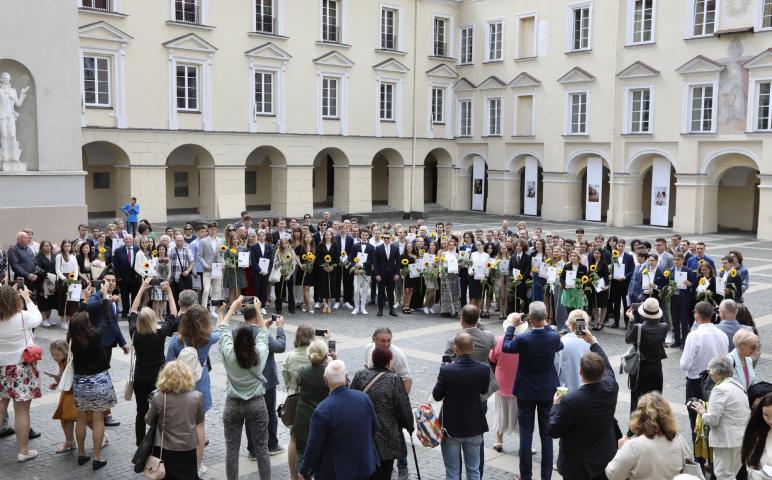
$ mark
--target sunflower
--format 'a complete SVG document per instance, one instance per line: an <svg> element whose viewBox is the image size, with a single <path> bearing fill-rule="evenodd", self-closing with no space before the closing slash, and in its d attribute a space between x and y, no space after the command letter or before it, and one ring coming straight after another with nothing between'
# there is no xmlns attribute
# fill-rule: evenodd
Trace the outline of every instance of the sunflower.
<svg viewBox="0 0 772 480"><path fill-rule="evenodd" d="M698 262L699 265L703 265L705 262L705 260L704 259L700 259Z"/></svg>
<svg viewBox="0 0 772 480"><path fill-rule="evenodd" d="M545 261L545 262L549 263L551 262L551 258L549 257L547 257Z"/></svg>
<svg viewBox="0 0 772 480"><path fill-rule="evenodd" d="M670 271L666 270L663 272L663 276L666 278L668 278L670 275Z"/></svg>
<svg viewBox="0 0 772 480"><path fill-rule="evenodd" d="M407 266L409 264L409 260L407 258L403 258L401 261L401 263L403 266Z"/></svg>
<svg viewBox="0 0 772 480"><path fill-rule="evenodd" d="M500 259L496 259L495 263L497 267L499 264L500 266L501 261Z"/></svg>
<svg viewBox="0 0 772 480"><path fill-rule="evenodd" d="M429 263L428 261L425 261L423 265L425 267L423 268L428 268L430 264Z"/></svg>
<svg viewBox="0 0 772 480"><path fill-rule="evenodd" d="M532 267L531 273L532 271L532 273L536 273L540 270L536 267Z"/></svg>
<svg viewBox="0 0 772 480"><path fill-rule="evenodd" d="M234 255L238 253L238 250L235 248L231 248L230 251L230 253Z"/></svg>
<svg viewBox="0 0 772 480"><path fill-rule="evenodd" d="M74 272L70 273L69 273L67 278L72 281L76 280L77 276Z"/></svg>
<svg viewBox="0 0 772 480"><path fill-rule="evenodd" d="M324 261L328 263L331 262L332 259L330 255L326 255L325 254Z"/></svg>
<svg viewBox="0 0 772 480"><path fill-rule="evenodd" d="M150 264L147 262L146 261L143 265L143 267L146 271L147 270L150 268Z"/></svg>
<svg viewBox="0 0 772 480"><path fill-rule="evenodd" d="M312 253L309 253L308 255L308 259L310 263L311 262L315 261L316 255Z"/></svg>
<svg viewBox="0 0 772 480"><path fill-rule="evenodd" d="M522 274L518 274L517 279L518 281L522 281L524 278Z"/></svg>
<svg viewBox="0 0 772 480"><path fill-rule="evenodd" d="M223 245L220 246L220 251L224 253L225 252L227 251L227 246Z"/></svg>
<svg viewBox="0 0 772 480"><path fill-rule="evenodd" d="M737 273L736 269L732 268L729 273L732 278L736 277Z"/></svg>
<svg viewBox="0 0 772 480"><path fill-rule="evenodd" d="M157 250L153 250L152 252L152 256L155 257L158 255L158 251Z"/></svg>
<svg viewBox="0 0 772 480"><path fill-rule="evenodd" d="M438 256L436 256L435 255L434 260L435 263L439 261L440 260Z"/></svg>
<svg viewBox="0 0 772 480"><path fill-rule="evenodd" d="M291 256L290 254L286 254L284 257L285 262L286 261L290 261L292 257Z"/></svg>
<svg viewBox="0 0 772 480"><path fill-rule="evenodd" d="M306 261L308 259L308 255L307 254L303 254L301 257L303 261Z"/></svg>
<svg viewBox="0 0 772 480"><path fill-rule="evenodd" d="M346 256L347 258L347 253L346 251L342 251L340 255L340 256L345 258Z"/></svg>
<svg viewBox="0 0 772 480"><path fill-rule="evenodd" d="M700 285L705 285L707 283L707 279L704 277L702 277L699 282Z"/></svg>
<svg viewBox="0 0 772 480"><path fill-rule="evenodd" d="M562 274L563 270L562 268L560 269L558 269L556 273L559 275Z"/></svg>
<svg viewBox="0 0 772 480"><path fill-rule="evenodd" d="M443 241L444 241L448 238L447 237L443 235L444 236L441 236L440 240Z"/></svg>
<svg viewBox="0 0 772 480"><path fill-rule="evenodd" d="M103 254L107 252L106 248L102 247L103 248L99 248L98 252L101 254Z"/></svg>
<svg viewBox="0 0 772 480"><path fill-rule="evenodd" d="M581 279L582 284L587 284L589 281L589 277L587 275L583 275Z"/></svg>
<svg viewBox="0 0 772 480"><path fill-rule="evenodd" d="M591 272L595 272L597 269L597 265L593 264L594 265L590 265L589 270Z"/></svg>
<svg viewBox="0 0 772 480"><path fill-rule="evenodd" d="M424 249L420 249L419 252L419 253L421 256L425 255L426 251Z"/></svg>
<svg viewBox="0 0 772 480"><path fill-rule="evenodd" d="M488 269L489 269L493 268L494 264L492 263L494 262L488 261L486 265Z"/></svg>
<svg viewBox="0 0 772 480"><path fill-rule="evenodd" d="M620 254L620 252L619 251L615 249L616 250L612 250L612 257L614 258L618 258Z"/></svg>
<svg viewBox="0 0 772 480"><path fill-rule="evenodd" d="M648 274L649 270L647 269L645 269L641 272L644 274Z"/></svg>
<svg viewBox="0 0 772 480"><path fill-rule="evenodd" d="M718 272L719 274L723 274L725 271L726 270L722 267L723 268L720 268Z"/></svg>
<svg viewBox="0 0 772 480"><path fill-rule="evenodd" d="M431 232L430 235L431 238L435 238L437 237L437 233L435 232Z"/></svg>
<svg viewBox="0 0 772 480"><path fill-rule="evenodd" d="M361 260L360 257L355 257L354 262L355 264L359 264Z"/></svg>

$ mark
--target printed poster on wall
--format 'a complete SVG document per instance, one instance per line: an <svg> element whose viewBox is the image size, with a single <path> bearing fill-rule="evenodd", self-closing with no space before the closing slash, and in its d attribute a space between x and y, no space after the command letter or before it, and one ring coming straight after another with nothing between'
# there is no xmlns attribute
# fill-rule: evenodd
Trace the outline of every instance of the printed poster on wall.
<svg viewBox="0 0 772 480"><path fill-rule="evenodd" d="M472 210L479 211L485 211L485 162L480 156L475 156L473 162L472 185Z"/></svg>
<svg viewBox="0 0 772 480"><path fill-rule="evenodd" d="M538 196L538 164L536 158L528 155L525 159L525 163L524 198L524 215L538 215L538 210L537 200Z"/></svg>
<svg viewBox="0 0 772 480"><path fill-rule="evenodd" d="M602 158L596 157L591 157L587 159L586 178L586 220L591 221L601 221L602 190L603 170Z"/></svg>
<svg viewBox="0 0 772 480"><path fill-rule="evenodd" d="M670 182L671 166L669 160L662 158L655 158L653 162L652 175L651 208L650 221L651 225L660 226L668 226L669 222L670 186Z"/></svg>

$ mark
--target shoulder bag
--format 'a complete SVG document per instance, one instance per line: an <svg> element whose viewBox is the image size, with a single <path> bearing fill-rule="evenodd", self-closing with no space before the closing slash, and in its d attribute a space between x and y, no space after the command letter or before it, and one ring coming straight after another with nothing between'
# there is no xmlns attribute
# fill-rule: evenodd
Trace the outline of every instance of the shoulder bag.
<svg viewBox="0 0 772 480"><path fill-rule="evenodd" d="M621 360L620 373L626 373L631 376L637 375L640 363L640 346L641 340L642 324L638 324L637 327L638 328L636 344L631 346Z"/></svg>
<svg viewBox="0 0 772 480"><path fill-rule="evenodd" d="M130 401L132 399L133 393L134 374L135 370L136 353L134 347L134 338L135 334L131 338L131 351L130 364L129 377L125 385L124 389L123 396L126 401Z"/></svg>
<svg viewBox="0 0 772 480"><path fill-rule="evenodd" d="M693 460L694 459L687 457L683 457L683 464L681 473L693 476L700 480L706 480L703 474L701 465ZM691 452L692 450L688 445L685 439L679 434L676 434L677 437L686 451Z"/></svg>
<svg viewBox="0 0 772 480"><path fill-rule="evenodd" d="M367 393L369 390L386 372L380 372L364 387L362 391L363 393Z"/></svg>
<svg viewBox="0 0 772 480"><path fill-rule="evenodd" d="M71 390L73 385L74 377L73 355L71 349L71 340L68 343L68 354L66 366L62 372L57 388L57 390L61 392L65 392Z"/></svg>
<svg viewBox="0 0 772 480"><path fill-rule="evenodd" d="M23 311L20 312L24 331L25 341L27 345L24 350L22 356L22 362L33 364L41 360L43 356L43 352L42 347L34 343L34 334L30 332L32 339L31 341L27 335L27 328L24 319Z"/></svg>
<svg viewBox="0 0 772 480"><path fill-rule="evenodd" d="M151 454L147 459L145 463L144 472L145 477L152 480L161 480L165 478L165 469L162 458L165 427L166 393L164 393L163 422L161 426L161 437L159 458Z"/></svg>

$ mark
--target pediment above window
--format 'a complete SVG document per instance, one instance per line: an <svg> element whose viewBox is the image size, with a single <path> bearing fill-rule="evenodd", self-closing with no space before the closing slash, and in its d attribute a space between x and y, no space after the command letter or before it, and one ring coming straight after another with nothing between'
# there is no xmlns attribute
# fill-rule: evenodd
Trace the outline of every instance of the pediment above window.
<svg viewBox="0 0 772 480"><path fill-rule="evenodd" d="M441 64L427 71L426 74L428 76L437 78L454 79L458 78L458 74L451 68L444 64Z"/></svg>
<svg viewBox="0 0 772 480"><path fill-rule="evenodd" d="M470 81L467 78L463 77L458 80L454 86L454 91L459 92L474 91L477 87Z"/></svg>
<svg viewBox="0 0 772 480"><path fill-rule="evenodd" d="M571 84L592 83L597 79L594 76L585 70L579 67L575 67L558 79L558 83L565 84Z"/></svg>
<svg viewBox="0 0 772 480"><path fill-rule="evenodd" d="M341 53L337 51L332 51L324 55L313 59L313 62L318 65L324 66L345 68L349 68L354 65L354 62L347 57Z"/></svg>
<svg viewBox="0 0 772 480"><path fill-rule="evenodd" d="M632 64L620 72L617 77L622 80L629 80L654 77L660 75L659 71L640 61L637 61Z"/></svg>
<svg viewBox="0 0 772 480"><path fill-rule="evenodd" d="M271 42L268 42L245 52L245 55L248 57L265 61L284 62L288 61L292 56L288 53Z"/></svg>
<svg viewBox="0 0 772 480"><path fill-rule="evenodd" d="M216 52L217 48L193 32L185 35L178 37L163 43L163 45L169 49L182 50L186 50L207 53L211 54Z"/></svg>
<svg viewBox="0 0 772 480"><path fill-rule="evenodd" d="M119 43L127 43L134 38L124 32L104 21L99 21L79 27L79 38L84 39L91 39L107 41Z"/></svg>
<svg viewBox="0 0 772 480"><path fill-rule="evenodd" d="M717 74L724 70L725 66L709 58L702 55L698 55L683 65L676 69L677 72L683 75L702 74Z"/></svg>
<svg viewBox="0 0 772 480"><path fill-rule="evenodd" d="M402 63L395 59L390 58L373 66L372 68L377 71L389 73L393 73L404 74L408 72L409 68Z"/></svg>
<svg viewBox="0 0 772 480"><path fill-rule="evenodd" d="M492 75L483 81L478 87L478 89L483 90L489 90L502 89L506 87L506 83L497 77Z"/></svg>
<svg viewBox="0 0 772 480"><path fill-rule="evenodd" d="M513 79L508 85L512 88L532 88L541 85L541 81L527 73L523 72Z"/></svg>
<svg viewBox="0 0 772 480"><path fill-rule="evenodd" d="M769 48L760 54L750 60L743 65L744 68L752 70L759 68L767 68L772 67L772 48Z"/></svg>

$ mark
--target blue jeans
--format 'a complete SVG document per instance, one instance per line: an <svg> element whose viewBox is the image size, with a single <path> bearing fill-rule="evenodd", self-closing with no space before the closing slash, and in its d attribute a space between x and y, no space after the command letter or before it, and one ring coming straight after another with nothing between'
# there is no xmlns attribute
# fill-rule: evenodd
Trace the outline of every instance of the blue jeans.
<svg viewBox="0 0 772 480"><path fill-rule="evenodd" d="M138 222L126 222L127 230L132 236L136 236L138 232Z"/></svg>
<svg viewBox="0 0 772 480"><path fill-rule="evenodd" d="M446 471L445 480L459 480L461 472L461 455L463 451L463 459L466 466L467 480L480 480L479 468L480 458L480 448L483 442L483 435L478 435L471 437L451 437L447 434L441 444L442 455Z"/></svg>
<svg viewBox="0 0 772 480"><path fill-rule="evenodd" d="M547 430L549 415L552 405L552 401L531 401L518 399L518 421L520 432L519 466L521 478L527 480L532 480L532 456L531 449L534 426L534 413L538 415L539 434L541 441L542 456L541 465L541 480L551 480L553 465L553 446L552 439Z"/></svg>

